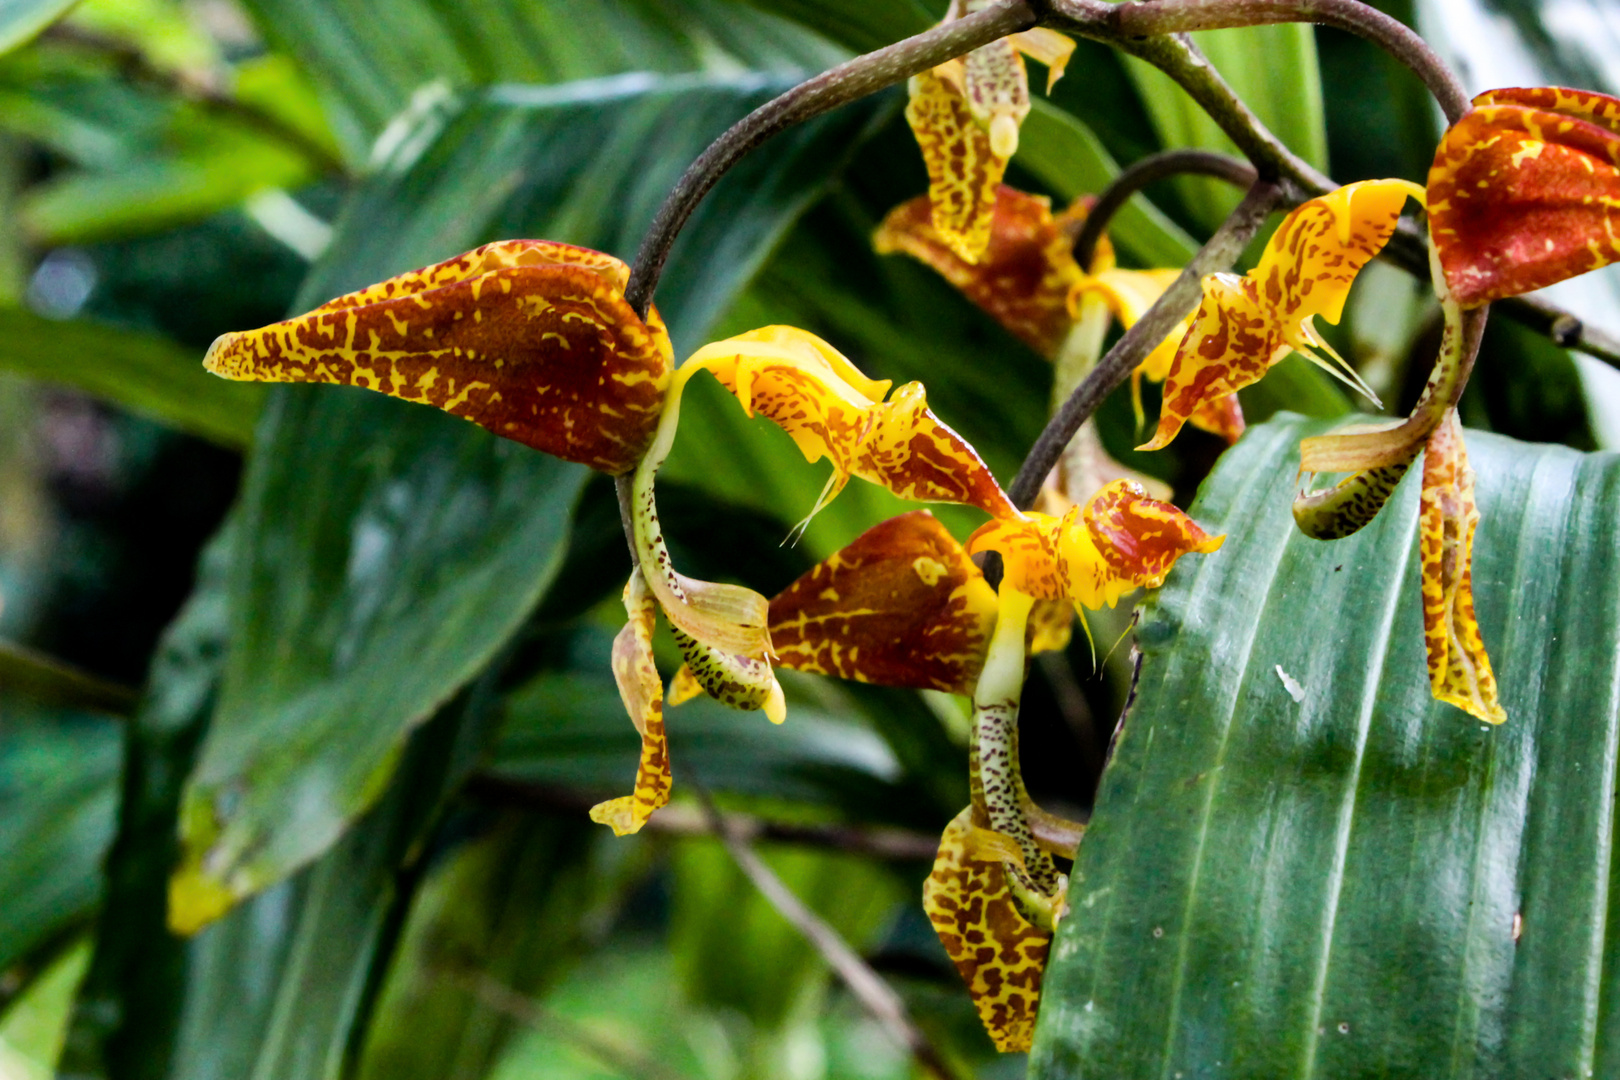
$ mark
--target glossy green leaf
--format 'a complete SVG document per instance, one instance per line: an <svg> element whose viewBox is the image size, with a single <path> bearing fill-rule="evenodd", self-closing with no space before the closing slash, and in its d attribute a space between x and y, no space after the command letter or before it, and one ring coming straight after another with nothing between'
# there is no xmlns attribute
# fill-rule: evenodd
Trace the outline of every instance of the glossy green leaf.
<svg viewBox="0 0 1620 1080"><path fill-rule="evenodd" d="M21 309L0 307L0 369L76 388L176 428L233 447L247 445L264 398L263 387L225 382L201 371L199 355L160 337L83 320L60 321L43 318Z"/></svg>
<svg viewBox="0 0 1620 1080"><path fill-rule="evenodd" d="M796 26L732 0L631 0L610 4L585 1L539 4L508 0L468 4L447 4L424 0L397 0L381 8L360 0L249 0L247 6L270 41L299 60L323 84L335 121L346 141L360 153L424 85L438 80L455 89L504 82L561 83L633 71L664 73L739 70L818 71L840 60L842 53Z"/></svg>
<svg viewBox="0 0 1620 1080"><path fill-rule="evenodd" d="M917 0L746 0L753 6L796 21L857 52L869 52L928 29L939 19L938 4L925 4Z"/></svg>
<svg viewBox="0 0 1620 1080"><path fill-rule="evenodd" d="M1325 116L1313 27L1301 24L1281 24L1194 33L1193 40L1263 123L1291 149L1320 170L1328 167ZM1195 147L1236 154L1235 147L1214 122L1171 78L1142 61L1131 59L1128 67L1165 147ZM1213 230L1237 203L1242 193L1223 182L1204 178L1183 178L1179 183L1195 217Z"/></svg>
<svg viewBox="0 0 1620 1080"><path fill-rule="evenodd" d="M1031 1075L1041 1077L1200 1076L1389 1077L1612 1076L1620 1066L1614 1028L1611 847L1620 724L1620 577L1616 573L1620 459L1468 433L1482 519L1473 553L1473 592L1509 719L1491 728L1431 699L1425 666L1416 546L1417 470L1372 525L1349 539L1324 544L1297 533L1290 514L1300 438L1325 426L1295 419L1258 427L1220 461L1191 514L1228 540L1218 553L1181 563L1140 616L1141 677L1074 871L1069 907L1048 972Z"/></svg>
<svg viewBox="0 0 1620 1080"><path fill-rule="evenodd" d="M74 996L90 958L91 942L81 935L60 951L28 986L25 993L0 1013L0 1074L11 1080L48 1080L57 1075L57 1066L74 1002Z"/></svg>
<svg viewBox="0 0 1620 1080"><path fill-rule="evenodd" d="M187 948L183 1009L168 1080L231 1080L246 1076L278 1080L340 1077L359 1050L403 917L421 873L420 863L447 795L457 787L478 758L494 715L496 671L491 670L411 737L389 787L369 813L317 861L238 907L194 938Z"/></svg>
<svg viewBox="0 0 1620 1080"><path fill-rule="evenodd" d="M407 733L483 667L531 609L560 560L569 515L586 471L482 433L447 415L346 388L286 388L272 398L245 483L241 536L230 583L231 646L217 712L185 796L182 818L186 849L205 879L239 899L277 880L326 849L385 787Z"/></svg>
<svg viewBox="0 0 1620 1080"><path fill-rule="evenodd" d="M12 691L0 697L0 898L0 973L69 928L89 917L102 892L100 862L113 833L121 758L122 733L119 722L107 716L50 709Z"/></svg>
<svg viewBox="0 0 1620 1080"><path fill-rule="evenodd" d="M78 0L0 0L0 55L26 43L72 8Z"/></svg>

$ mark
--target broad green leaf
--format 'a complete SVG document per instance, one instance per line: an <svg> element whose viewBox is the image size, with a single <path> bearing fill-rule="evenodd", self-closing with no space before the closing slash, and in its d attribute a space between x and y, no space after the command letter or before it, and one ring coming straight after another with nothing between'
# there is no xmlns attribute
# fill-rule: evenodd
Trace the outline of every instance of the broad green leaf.
<svg viewBox="0 0 1620 1080"><path fill-rule="evenodd" d="M297 58L325 89L336 127L357 156L424 84L439 80L456 89L506 82L561 83L633 71L664 73L737 70L819 71L837 62L843 55L815 35L734 0L631 0L610 4L581 0L542 4L497 0L473 4L447 4L424 0L396 0L380 8L363 0L250 0L246 5L271 43Z"/></svg>
<svg viewBox="0 0 1620 1080"><path fill-rule="evenodd" d="M479 835L442 857L417 892L368 1031L359 1076L363 1080L428 1080L484 1076L521 1026L480 998L487 980L524 995L544 994L562 975L578 950L579 924L586 914L591 883L587 858L599 829L580 815L570 820L552 816L530 817L507 811Z"/></svg>
<svg viewBox="0 0 1620 1080"><path fill-rule="evenodd" d="M50 1080L58 1074L56 1068L66 1034L77 988L83 976L90 957L91 943L87 937L80 937L64 948L34 980L23 995L0 1014L0 1074L11 1080Z"/></svg>
<svg viewBox="0 0 1620 1080"><path fill-rule="evenodd" d="M917 0L745 0L753 6L793 20L856 52L869 52L929 29L939 19L938 4L925 4Z"/></svg>
<svg viewBox="0 0 1620 1080"><path fill-rule="evenodd" d="M484 434L445 414L348 389L300 387L283 389L271 399L244 486L241 536L230 581L231 648L215 717L182 804L182 826L194 891L186 902L206 905L205 895L239 899L281 878L325 850L384 790L407 734L484 666L532 608L557 566L584 470Z"/></svg>
<svg viewBox="0 0 1620 1080"><path fill-rule="evenodd" d="M0 696L0 898L0 973L51 942L52 937L87 919L102 894L101 859L114 832L122 735L118 721L96 714L49 709L13 691Z"/></svg>
<svg viewBox="0 0 1620 1080"><path fill-rule="evenodd" d="M166 922L169 877L180 855L176 824L183 782L193 765L216 698L228 634L227 583L235 526L230 518L202 553L195 590L158 645L142 704L128 724L124 777L118 808L117 834L106 861L106 897L95 930L95 951L75 1009L63 1072L76 1075L104 1075L122 1080L162 1080L166 1078L184 992L186 943L169 932Z"/></svg>
<svg viewBox="0 0 1620 1080"><path fill-rule="evenodd" d="M134 690L105 680L43 654L9 641L0 640L0 684L9 692L20 693L38 702L55 706L120 715L129 713L137 695Z"/></svg>
<svg viewBox="0 0 1620 1080"><path fill-rule="evenodd" d="M1299 23L1198 32L1191 36L1238 95L1290 149L1321 170L1328 166L1325 117L1313 27ZM1235 147L1214 122L1173 80L1147 63L1132 58L1128 67L1165 147L1195 147L1236 154ZM1183 178L1180 183L1192 213L1212 230L1238 202L1242 193L1221 181L1202 178Z"/></svg>
<svg viewBox="0 0 1620 1080"><path fill-rule="evenodd" d="M344 209L328 257L316 267L302 294L307 305L417 265L443 259L487 240L523 236L568 241L633 260L646 226L687 165L729 125L791 84L779 78L754 74L719 76L635 74L550 87L508 85L462 96L447 93L396 124L388 153ZM677 359L704 343L707 328L757 270L786 229L824 190L890 100L879 96L782 133L730 172L699 207L672 251L656 301L674 336Z"/></svg>
<svg viewBox="0 0 1620 1080"><path fill-rule="evenodd" d="M194 938L187 947L183 1012L168 1080L286 1080L337 1079L359 1048L404 915L445 798L464 779L488 737L496 673L493 668L413 736L385 794L362 820L316 862L238 907Z"/></svg>
<svg viewBox="0 0 1620 1080"><path fill-rule="evenodd" d="M1036 98L1022 129L1015 163L1027 169L1063 200L1101 191L1119 171L1119 166L1090 129L1078 118L1041 98ZM1200 245L1143 196L1136 195L1121 209L1109 225L1109 238L1133 261L1150 267L1180 267L1187 263Z"/></svg>
<svg viewBox="0 0 1620 1080"><path fill-rule="evenodd" d="M1206 1076L1409 1077L1610 1076L1620 1067L1613 1031L1612 831L1620 725L1616 509L1620 504L1620 458L1468 433L1481 519L1473 556L1473 593L1509 720L1491 728L1430 697L1423 644L1416 533L1418 478L1415 470L1373 524L1349 539L1325 544L1299 535L1290 516L1300 438L1326 425L1285 418L1254 430L1220 461L1191 512L1209 530L1228 534L1219 553L1181 564L1141 613L1141 675L1080 852L1043 996L1031 1074L1036 1077Z"/></svg>
<svg viewBox="0 0 1620 1080"><path fill-rule="evenodd" d="M77 0L0 0L0 54L6 53L26 43L73 7Z"/></svg>
<svg viewBox="0 0 1620 1080"><path fill-rule="evenodd" d="M161 337L85 320L58 321L44 318L18 308L0 307L0 368L33 378L69 385L143 415L226 446L246 446L265 394L262 387L226 382L202 372L198 355Z"/></svg>

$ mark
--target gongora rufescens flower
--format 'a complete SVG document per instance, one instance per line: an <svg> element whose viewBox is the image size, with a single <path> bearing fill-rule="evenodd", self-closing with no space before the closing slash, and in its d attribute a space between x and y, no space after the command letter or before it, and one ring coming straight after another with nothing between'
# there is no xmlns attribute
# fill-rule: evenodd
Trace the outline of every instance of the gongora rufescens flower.
<svg viewBox="0 0 1620 1080"><path fill-rule="evenodd" d="M1431 235L1448 285L1464 308L1538 289L1614 262L1620 255L1620 99L1587 91L1543 87L1496 89L1473 98L1473 107L1446 132L1436 152L1427 183Z"/></svg>
<svg viewBox="0 0 1620 1080"><path fill-rule="evenodd" d="M933 223L945 243L965 262L977 262L988 243L996 189L1018 145L1019 129L1031 106L1024 54L1049 66L1048 91L1060 77L1074 46L1073 40L1051 30L1036 28L998 40L911 78L906 116L921 149L930 179L929 195ZM949 21L985 7L990 0L953 0L944 20Z"/></svg>
<svg viewBox="0 0 1620 1080"><path fill-rule="evenodd" d="M1407 197L1423 200L1422 188L1400 179L1354 183L1303 204L1290 213L1269 240L1257 266L1245 275L1213 274L1203 278L1203 299L1166 375L1163 408L1155 435L1141 450L1164 448L1199 407L1253 383L1293 350L1372 397L1371 391L1315 330L1313 320L1318 315L1336 324L1340 317L1352 282L1363 266L1378 254L1393 233Z"/></svg>
<svg viewBox="0 0 1620 1080"><path fill-rule="evenodd" d="M673 368L670 340L655 309L642 321L623 298L629 267L612 256L566 244L534 240L500 241L336 298L306 314L258 329L222 335L209 349L203 365L213 373L233 380L334 383L357 386L438 408L547 453L617 475L632 468L650 444Z"/></svg>

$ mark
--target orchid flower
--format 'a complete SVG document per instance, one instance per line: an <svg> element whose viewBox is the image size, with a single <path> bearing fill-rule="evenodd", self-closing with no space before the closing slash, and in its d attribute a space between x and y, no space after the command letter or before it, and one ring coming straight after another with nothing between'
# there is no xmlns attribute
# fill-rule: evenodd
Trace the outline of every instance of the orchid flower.
<svg viewBox="0 0 1620 1080"><path fill-rule="evenodd" d="M1018 145L1020 127L1031 106L1024 55L1048 66L1048 92L1061 76L1075 45L1071 39L1050 29L1036 28L1009 36L911 77L906 115L923 155L930 179L929 195L933 223L944 243L966 263L977 263L989 241L997 188ZM943 20L948 22L986 7L990 0L953 0Z"/></svg>

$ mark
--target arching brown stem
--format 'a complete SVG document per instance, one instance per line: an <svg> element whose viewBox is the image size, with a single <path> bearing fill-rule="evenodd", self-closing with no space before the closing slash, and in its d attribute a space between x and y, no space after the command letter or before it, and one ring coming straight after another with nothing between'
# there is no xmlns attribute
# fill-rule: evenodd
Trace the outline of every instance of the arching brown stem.
<svg viewBox="0 0 1620 1080"><path fill-rule="evenodd" d="M1080 267L1089 268L1095 248L1113 217L1135 193L1152 183L1178 175L1203 175L1225 180L1246 190L1256 182L1257 174L1253 166L1229 155L1197 149L1176 149L1145 156L1124 169L1098 196L1074 242L1074 256Z"/></svg>

